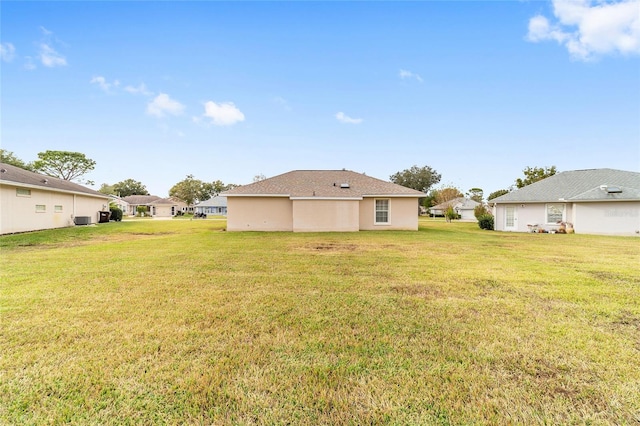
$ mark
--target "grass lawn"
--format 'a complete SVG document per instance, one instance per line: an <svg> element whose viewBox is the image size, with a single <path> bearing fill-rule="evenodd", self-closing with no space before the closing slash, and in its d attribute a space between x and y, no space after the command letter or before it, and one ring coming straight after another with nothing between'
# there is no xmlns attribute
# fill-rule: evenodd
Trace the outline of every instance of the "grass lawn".
<svg viewBox="0 0 640 426"><path fill-rule="evenodd" d="M145 221L139 220L0 237L0 424L400 424L637 424L640 420L640 239L602 236L499 233L479 230L476 224L421 221L420 232L301 233L223 233L224 220Z"/></svg>

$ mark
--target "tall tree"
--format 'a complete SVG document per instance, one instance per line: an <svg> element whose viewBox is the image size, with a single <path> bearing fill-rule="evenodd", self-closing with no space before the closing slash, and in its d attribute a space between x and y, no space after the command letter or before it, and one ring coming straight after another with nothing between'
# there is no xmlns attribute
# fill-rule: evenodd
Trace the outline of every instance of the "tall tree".
<svg viewBox="0 0 640 426"><path fill-rule="evenodd" d="M145 186L141 182L131 179L127 179L113 185L114 194L115 194L121 197L124 197L132 195L149 195L149 194Z"/></svg>
<svg viewBox="0 0 640 426"><path fill-rule="evenodd" d="M468 195L470 199L475 201L479 203L482 203L483 197L483 190L480 188L473 188L469 189Z"/></svg>
<svg viewBox="0 0 640 426"><path fill-rule="evenodd" d="M115 185L110 185L106 183L103 183L98 190L98 192L109 195L117 195L117 191L115 191L114 186Z"/></svg>
<svg viewBox="0 0 640 426"><path fill-rule="evenodd" d="M427 193L432 186L440 182L441 175L429 166L419 167L415 165L410 168L396 173L390 176L391 182L426 193Z"/></svg>
<svg viewBox="0 0 640 426"><path fill-rule="evenodd" d="M505 189L501 189L493 192L489 194L488 198L487 196L487 201L489 201L493 199L506 194L510 192L510 191Z"/></svg>
<svg viewBox="0 0 640 426"><path fill-rule="evenodd" d="M175 197L185 202L189 207L200 201L208 200L214 194L213 189L214 185L210 183L205 183L200 180L195 179L193 175L187 175L186 179L174 185L169 191L170 197Z"/></svg>
<svg viewBox="0 0 640 426"><path fill-rule="evenodd" d="M458 198L463 197L462 192L458 188L451 186L447 186L433 191L434 193L434 200L437 205L449 203Z"/></svg>
<svg viewBox="0 0 640 426"><path fill-rule="evenodd" d="M94 169L96 164L94 160L88 158L83 154L78 152L60 151L47 150L47 151L38 153L38 159L33 162L32 166L34 170L51 176L66 180L72 180L77 179Z"/></svg>
<svg viewBox="0 0 640 426"><path fill-rule="evenodd" d="M557 171L555 166L542 168L534 167L533 168L529 167L523 170L524 175L524 179L520 178L516 179L516 184L517 188L521 188L551 176L555 175Z"/></svg>
<svg viewBox="0 0 640 426"><path fill-rule="evenodd" d="M12 152L4 149L0 149L0 163L8 164L27 170L31 170L30 164L29 165L19 158Z"/></svg>

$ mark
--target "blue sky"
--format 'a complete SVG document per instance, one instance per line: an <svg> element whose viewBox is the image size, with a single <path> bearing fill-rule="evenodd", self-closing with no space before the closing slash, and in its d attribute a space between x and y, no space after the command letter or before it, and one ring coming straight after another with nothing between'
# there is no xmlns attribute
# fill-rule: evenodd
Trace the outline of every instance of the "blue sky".
<svg viewBox="0 0 640 426"><path fill-rule="evenodd" d="M109 185L130 178L142 182L153 195L167 196L170 188L190 174L199 180L241 184L250 183L255 175L271 176L296 169L349 169L387 180L391 174L415 165L428 165L443 175L441 184L452 184L464 191L477 186L486 193L509 187L527 166L556 166L559 171L603 167L640 171L640 0L603 3L581 1L488 2L224 2L202 1L158 2L2 2L0 6L2 59L0 63L1 147L30 162L45 150L79 151L97 162L96 169L84 178Z"/></svg>

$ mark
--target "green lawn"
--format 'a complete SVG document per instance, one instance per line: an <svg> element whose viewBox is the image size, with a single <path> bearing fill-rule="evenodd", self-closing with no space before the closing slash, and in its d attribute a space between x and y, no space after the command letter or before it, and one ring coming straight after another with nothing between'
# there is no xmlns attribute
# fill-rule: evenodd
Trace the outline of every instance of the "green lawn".
<svg viewBox="0 0 640 426"><path fill-rule="evenodd" d="M0 237L0 424L327 424L637 424L640 420L640 239L602 236L499 233L479 230L475 224L422 220L419 232L306 233L224 233L224 220L132 221Z"/></svg>

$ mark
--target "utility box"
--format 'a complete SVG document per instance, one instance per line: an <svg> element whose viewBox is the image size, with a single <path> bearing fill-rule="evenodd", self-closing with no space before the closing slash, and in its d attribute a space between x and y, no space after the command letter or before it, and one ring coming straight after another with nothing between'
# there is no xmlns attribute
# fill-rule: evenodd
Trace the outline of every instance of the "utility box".
<svg viewBox="0 0 640 426"><path fill-rule="evenodd" d="M99 223L108 223L109 221L110 215L110 211L100 211L99 214Z"/></svg>
<svg viewBox="0 0 640 426"><path fill-rule="evenodd" d="M91 217L89 216L76 216L74 219L74 224L77 225L89 225L93 222L91 222Z"/></svg>

